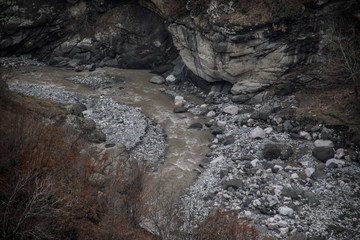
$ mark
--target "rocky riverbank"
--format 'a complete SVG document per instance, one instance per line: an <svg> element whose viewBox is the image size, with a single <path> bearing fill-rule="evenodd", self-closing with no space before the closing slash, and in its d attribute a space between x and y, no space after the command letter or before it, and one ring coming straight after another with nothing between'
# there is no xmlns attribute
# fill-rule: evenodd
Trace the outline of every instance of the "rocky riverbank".
<svg viewBox="0 0 360 240"><path fill-rule="evenodd" d="M13 85L9 84L9 89L23 94L40 98L50 99L56 102L68 104L80 104L85 107L82 112L85 118L94 120L102 132L106 137L99 134L95 141L100 142L108 141L111 142L120 142L124 144L132 157L140 162L144 162L147 166L156 167L159 161L163 160L166 149L166 137L161 127L157 124L143 115L139 110L132 108L106 97L94 98L77 93L69 92L65 90L42 85L30 84Z"/></svg>

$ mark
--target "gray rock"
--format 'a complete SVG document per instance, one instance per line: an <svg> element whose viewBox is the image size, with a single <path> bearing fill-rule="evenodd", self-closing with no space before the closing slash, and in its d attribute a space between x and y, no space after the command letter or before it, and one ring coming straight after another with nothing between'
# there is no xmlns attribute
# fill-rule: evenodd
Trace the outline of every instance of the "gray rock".
<svg viewBox="0 0 360 240"><path fill-rule="evenodd" d="M203 128L201 127L203 127L201 123L194 123L190 125L188 129L198 129L199 130Z"/></svg>
<svg viewBox="0 0 360 240"><path fill-rule="evenodd" d="M319 164L315 166L315 171L312 175L313 178L317 179L322 178L326 176L325 167L326 167L325 164Z"/></svg>
<svg viewBox="0 0 360 240"><path fill-rule="evenodd" d="M327 162L325 161L327 160L334 157L334 151L332 147L315 147L312 151L313 156L317 159L323 162Z"/></svg>
<svg viewBox="0 0 360 240"><path fill-rule="evenodd" d="M342 148L338 148L340 149L337 149L335 154L335 158L340 159L344 158L345 156L345 150Z"/></svg>
<svg viewBox="0 0 360 240"><path fill-rule="evenodd" d="M224 134L222 133L226 130L225 129L224 127L215 127L212 131L211 133L214 135L220 134Z"/></svg>
<svg viewBox="0 0 360 240"><path fill-rule="evenodd" d="M310 168L306 168L304 171L304 173L305 173L307 177L311 177L315 171L315 168L309 167Z"/></svg>
<svg viewBox="0 0 360 240"><path fill-rule="evenodd" d="M284 120L283 127L283 131L286 132L290 132L292 130L293 126L294 125L292 125L290 120L286 120L285 122Z"/></svg>
<svg viewBox="0 0 360 240"><path fill-rule="evenodd" d="M292 216L294 214L294 210L292 208L285 206L281 206L283 207L279 207L278 212L281 214L279 215L288 216Z"/></svg>
<svg viewBox="0 0 360 240"><path fill-rule="evenodd" d="M280 159L285 160L289 159L293 154L294 152L291 146L289 145L285 145L287 144L283 145L282 144L281 151Z"/></svg>
<svg viewBox="0 0 360 240"><path fill-rule="evenodd" d="M224 138L222 141L223 144L225 145L229 145L235 142L235 138L234 135L230 135L225 137Z"/></svg>
<svg viewBox="0 0 360 240"><path fill-rule="evenodd" d="M248 95L243 95L243 94L241 95L235 95L231 96L231 100L235 103L244 103L250 99L252 97Z"/></svg>
<svg viewBox="0 0 360 240"><path fill-rule="evenodd" d="M162 84L166 82L166 80L161 76L156 76L152 77L149 81L151 83L158 84Z"/></svg>
<svg viewBox="0 0 360 240"><path fill-rule="evenodd" d="M235 115L238 114L239 109L238 108L238 107L234 105L232 105L225 107L223 110L223 112L227 113L231 115Z"/></svg>
<svg viewBox="0 0 360 240"><path fill-rule="evenodd" d="M332 147L330 148L334 147L334 145L332 141L330 140L323 140L319 139L315 141L314 144L315 147Z"/></svg>
<svg viewBox="0 0 360 240"><path fill-rule="evenodd" d="M276 159L280 156L281 152L281 146L280 146L276 144L265 144L263 150L263 157L268 160Z"/></svg>
<svg viewBox="0 0 360 240"><path fill-rule="evenodd" d="M93 63L88 66L88 71L95 71L96 67L96 64Z"/></svg>
<svg viewBox="0 0 360 240"><path fill-rule="evenodd" d="M344 166L345 166L345 161L337 159L330 159L326 161L326 167L331 168L340 168Z"/></svg>
<svg viewBox="0 0 360 240"><path fill-rule="evenodd" d="M262 128L258 127L255 128L250 132L249 137L255 139L262 139L266 137L266 133L265 132Z"/></svg>
<svg viewBox="0 0 360 240"><path fill-rule="evenodd" d="M187 112L187 108L183 106L175 106L173 110L174 113L182 113Z"/></svg>
<svg viewBox="0 0 360 240"><path fill-rule="evenodd" d="M204 168L208 168L207 167L211 161L207 158L206 158L202 159L202 160L199 165L200 167L206 169Z"/></svg>
<svg viewBox="0 0 360 240"><path fill-rule="evenodd" d="M329 129L325 127L324 126L320 134L320 138L324 140L328 140L332 138L332 136L333 130Z"/></svg>
<svg viewBox="0 0 360 240"><path fill-rule="evenodd" d="M235 189L236 191L238 188L242 188L244 185L243 181L237 178L236 178L226 181L222 184L224 190L225 188L226 190L231 187Z"/></svg>

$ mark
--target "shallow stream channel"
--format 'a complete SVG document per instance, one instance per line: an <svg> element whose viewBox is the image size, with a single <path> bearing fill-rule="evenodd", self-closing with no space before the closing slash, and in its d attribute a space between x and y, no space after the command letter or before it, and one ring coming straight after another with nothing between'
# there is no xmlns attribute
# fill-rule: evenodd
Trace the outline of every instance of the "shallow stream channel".
<svg viewBox="0 0 360 240"><path fill-rule="evenodd" d="M7 79L11 89L30 95L52 99L56 101L73 103L74 99L87 105L91 105L88 100L83 100L83 95L95 99L105 99L103 106L99 106L94 110L88 110L84 112L85 117L92 118L93 112L97 113L97 123L104 123L102 129L109 141L109 135L118 134L111 131L117 131L116 126L106 123L106 119L116 120L123 125L123 130L131 135L131 128L135 131L153 131L152 135L146 136L134 137L134 143L143 141L146 146L139 147L131 142L132 136L123 142L134 156L142 161L148 161L153 167L150 180L146 182L151 187L161 188L165 198L175 199L189 187L197 175L198 165L209 150L209 132L204 129L188 129L192 123L204 123L205 119L190 113L174 113L174 97L173 92L174 86L159 85L148 82L155 75L146 70L125 70L113 68L101 68L91 72L87 71L77 72L70 70L45 66L26 66L18 70L12 71ZM117 103L129 106L129 109L120 109L126 114L133 110L139 115L143 114L148 118L134 117L134 121L140 119L138 123L131 123L129 118L124 120L115 109L105 109L109 106ZM200 101L197 99L188 99L185 95L185 100L192 101ZM57 94L58 90L62 93L66 92L66 94ZM151 123L146 127L146 121ZM46 96L45 91L50 91Z"/></svg>

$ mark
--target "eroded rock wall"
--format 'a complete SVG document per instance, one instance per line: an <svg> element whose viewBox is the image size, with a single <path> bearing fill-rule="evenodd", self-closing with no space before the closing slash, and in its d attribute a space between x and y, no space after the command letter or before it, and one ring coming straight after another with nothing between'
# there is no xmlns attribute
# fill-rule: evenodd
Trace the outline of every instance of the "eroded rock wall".
<svg viewBox="0 0 360 240"><path fill-rule="evenodd" d="M34 54L56 66L73 66L95 63L101 66L111 66L125 68L152 68L164 64L177 56L177 52L172 43L172 39L163 20L155 13L141 6L134 1L91 0L87 1L71 0L59 0L50 2L39 0L26 1L18 0L1 0L0 17L0 55L5 56L30 53Z"/></svg>

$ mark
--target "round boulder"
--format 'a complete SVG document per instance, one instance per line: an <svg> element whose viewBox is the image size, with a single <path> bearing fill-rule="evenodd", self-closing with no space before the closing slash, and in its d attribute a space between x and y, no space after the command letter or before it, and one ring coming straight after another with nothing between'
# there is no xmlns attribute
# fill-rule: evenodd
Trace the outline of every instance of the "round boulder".
<svg viewBox="0 0 360 240"><path fill-rule="evenodd" d="M312 151L313 156L317 159L323 162L327 162L325 161L334 157L334 153L335 153L332 147L315 147Z"/></svg>

